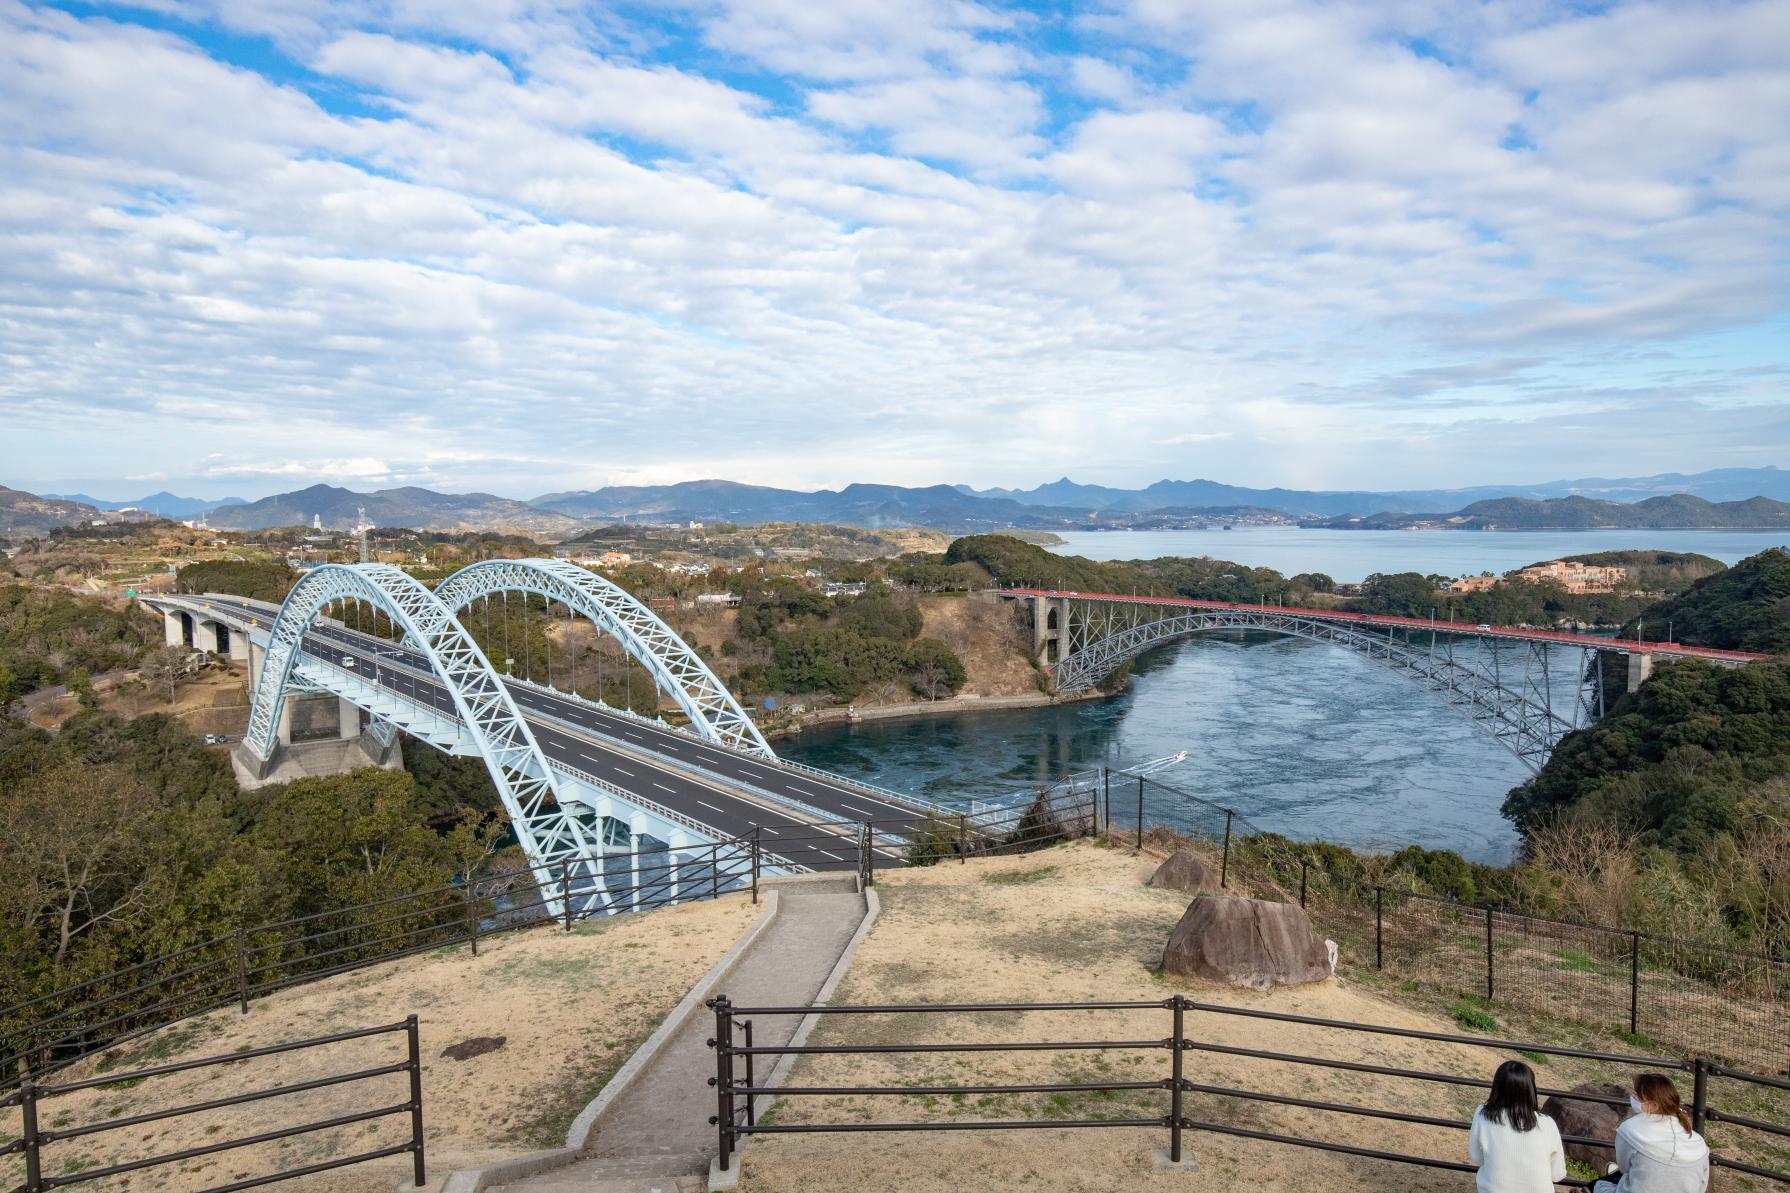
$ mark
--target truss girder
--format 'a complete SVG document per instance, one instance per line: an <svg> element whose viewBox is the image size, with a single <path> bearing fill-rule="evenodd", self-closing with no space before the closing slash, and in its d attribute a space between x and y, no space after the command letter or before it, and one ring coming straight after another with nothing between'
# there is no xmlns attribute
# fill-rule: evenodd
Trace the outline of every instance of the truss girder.
<svg viewBox="0 0 1790 1193"><path fill-rule="evenodd" d="M1445 699L1537 771L1564 734L1591 723L1602 710L1602 697L1595 651L1585 651L1577 693L1567 717L1555 708L1549 647L1539 642L1522 642L1520 658L1507 659L1495 641L1488 653L1475 648L1466 661L1456 657L1458 635L1438 634L1423 646L1391 634L1327 620L1254 610L1196 610L1163 616L1163 608L1125 602L1071 601L1076 607L1060 631L1068 645L1063 657L1049 669L1058 692L1086 691L1126 662L1168 642L1215 630L1254 630L1293 636L1339 646L1380 662Z"/></svg>
<svg viewBox="0 0 1790 1193"><path fill-rule="evenodd" d="M603 844L600 829L579 816L574 806L560 799L554 775L512 697L480 649L446 606L411 576L387 564L352 565L327 564L311 570L292 588L270 630L266 657L256 684L245 748L264 761L272 757L284 701L295 684L301 641L322 610L335 601L363 601L389 616L427 662L452 699L463 729L484 759L522 849L532 864L549 867L548 904L564 909L561 900L569 894L576 909L608 905L602 875Z"/></svg>
<svg viewBox="0 0 1790 1193"><path fill-rule="evenodd" d="M722 682L683 639L646 606L618 586L591 571L560 559L491 560L467 566L441 583L434 592L447 608L457 613L477 599L511 591L529 593L566 605L620 643L628 655L645 667L661 690L668 691L690 719L692 730L710 741L769 759L776 759L771 746Z"/></svg>

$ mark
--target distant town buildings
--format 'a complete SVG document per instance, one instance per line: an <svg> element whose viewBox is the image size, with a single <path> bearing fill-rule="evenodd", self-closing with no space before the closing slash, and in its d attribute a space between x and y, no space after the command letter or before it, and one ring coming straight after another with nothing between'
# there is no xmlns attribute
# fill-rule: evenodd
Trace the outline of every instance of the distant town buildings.
<svg viewBox="0 0 1790 1193"><path fill-rule="evenodd" d="M1609 593L1628 578L1626 567L1590 565L1576 560L1556 560L1522 569L1508 577L1513 580L1533 583L1550 582L1558 584L1569 594ZM1446 585L1448 591L1459 594L1468 594L1487 590L1504 582L1500 577L1483 575L1460 577Z"/></svg>
<svg viewBox="0 0 1790 1193"><path fill-rule="evenodd" d="M1536 565L1519 571L1515 578L1530 582L1553 581L1560 584L1570 593L1597 593L1610 592L1627 577L1628 571L1625 567L1588 565L1578 561L1566 560Z"/></svg>

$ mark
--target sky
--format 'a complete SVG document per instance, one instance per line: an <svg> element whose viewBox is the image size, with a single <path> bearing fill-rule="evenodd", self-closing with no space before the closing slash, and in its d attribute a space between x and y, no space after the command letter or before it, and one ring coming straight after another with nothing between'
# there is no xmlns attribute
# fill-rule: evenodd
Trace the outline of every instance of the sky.
<svg viewBox="0 0 1790 1193"><path fill-rule="evenodd" d="M1061 476L1122 486L1193 477L1304 488L1409 488L1790 463L1790 2L1554 5L1527 0L1148 0L1022 5L966 0L698 0L594 6L538 0L175 0L55 6L0 0L0 483L40 491L260 496L324 481L364 489L406 484L530 497L547 491L716 477L806 488L861 482L1029 486Z"/></svg>

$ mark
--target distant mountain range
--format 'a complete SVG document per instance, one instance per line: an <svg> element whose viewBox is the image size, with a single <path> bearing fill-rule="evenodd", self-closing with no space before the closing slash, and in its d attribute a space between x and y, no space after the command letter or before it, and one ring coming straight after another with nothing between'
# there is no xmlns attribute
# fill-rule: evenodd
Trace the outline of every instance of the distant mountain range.
<svg viewBox="0 0 1790 1193"><path fill-rule="evenodd" d="M1352 516L1302 522L1303 526L1342 529L1570 530L1624 528L1662 529L1675 528L1790 528L1790 504L1764 497L1725 502L1713 502L1687 494L1652 497L1630 503L1574 497L1538 501L1524 498L1497 498L1473 503L1450 515L1379 514L1366 517Z"/></svg>
<svg viewBox="0 0 1790 1193"><path fill-rule="evenodd" d="M215 500L184 497L163 491L139 499L107 501L80 494L44 495L48 499L76 502L91 506L102 511L112 511L131 508L138 509L172 520L195 518L225 506L247 504L244 498L231 497Z"/></svg>
<svg viewBox="0 0 1790 1193"><path fill-rule="evenodd" d="M128 503L44 497L8 490L14 522L69 524L127 504L177 517L205 514L217 528L258 529L311 523L315 516L331 531L352 528L362 507L377 526L454 531L510 530L550 538L567 537L604 522L815 522L871 528L928 527L963 533L1009 528L1048 530L1143 528L1195 525L1214 519L1271 521L1278 517L1341 527L1427 525L1501 529L1612 526L1782 526L1774 509L1790 498L1790 471L1769 467L1622 479L1580 479L1538 485L1374 492L1245 488L1206 480L1164 480L1138 490L1079 484L1066 478L1027 490L852 484L838 490L806 491L714 480L550 493L526 502L484 493L449 494L412 486L362 493L323 484L254 501L205 502L162 493ZM41 504L25 512L24 498Z"/></svg>
<svg viewBox="0 0 1790 1193"><path fill-rule="evenodd" d="M361 508L376 526L452 531L508 530L551 537L576 533L586 525L578 519L486 493L446 494L418 487L403 487L362 493L322 484L253 502L216 509L207 516L212 528L246 530L312 524L315 517L329 530L348 530L358 523Z"/></svg>
<svg viewBox="0 0 1790 1193"><path fill-rule="evenodd" d="M1522 485L1484 486L1454 489L1393 491L1305 491L1280 488L1254 489L1204 480L1160 481L1139 491L1078 484L1067 477L1029 490L956 488L965 494L1010 499L1026 505L1076 508L1082 511L1144 511L1177 506L1211 507L1256 506L1297 515L1363 515L1388 512L1416 513L1458 510L1477 501L1508 497L1538 500L1578 496L1618 502L1635 502L1658 496L1686 494L1719 503L1761 496L1790 502L1790 472L1771 466L1760 468L1724 468L1693 474L1674 473L1626 479L1587 478Z"/></svg>
<svg viewBox="0 0 1790 1193"><path fill-rule="evenodd" d="M59 526L65 526L100 518L100 511L90 504L41 496L0 485L0 533L21 536L41 533Z"/></svg>

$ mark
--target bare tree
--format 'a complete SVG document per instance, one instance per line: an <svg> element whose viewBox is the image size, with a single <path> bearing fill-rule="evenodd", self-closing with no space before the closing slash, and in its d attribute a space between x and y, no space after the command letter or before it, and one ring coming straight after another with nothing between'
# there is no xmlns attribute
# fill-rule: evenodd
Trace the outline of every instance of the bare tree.
<svg viewBox="0 0 1790 1193"><path fill-rule="evenodd" d="M176 646L163 646L147 652L143 661L142 670L145 680L157 688L165 686L169 703L173 703L176 697L178 684L187 672L187 650Z"/></svg>

